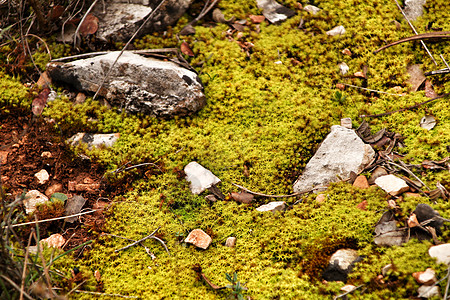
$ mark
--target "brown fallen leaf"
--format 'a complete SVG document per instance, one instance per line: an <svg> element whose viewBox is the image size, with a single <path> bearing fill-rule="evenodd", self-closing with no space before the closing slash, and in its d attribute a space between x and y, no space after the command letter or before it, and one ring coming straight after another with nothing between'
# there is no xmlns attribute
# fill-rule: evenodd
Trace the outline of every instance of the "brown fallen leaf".
<svg viewBox="0 0 450 300"><path fill-rule="evenodd" d="M246 192L244 191L237 193L236 192L232 192L230 195L232 199L240 203L247 204L251 203L254 198L254 195Z"/></svg>
<svg viewBox="0 0 450 300"><path fill-rule="evenodd" d="M357 205L357 208L361 210L365 210L363 211L367 210L367 204L368 204L367 200L363 200L362 202Z"/></svg>
<svg viewBox="0 0 450 300"><path fill-rule="evenodd" d="M36 84L39 87L48 87L52 82L52 81L47 72L46 70L45 72L41 73L41 74Z"/></svg>
<svg viewBox="0 0 450 300"><path fill-rule="evenodd" d="M183 41L180 46L180 49L182 53L191 57L194 57L195 56L188 43L184 41Z"/></svg>
<svg viewBox="0 0 450 300"><path fill-rule="evenodd" d="M262 15L249 15L249 17L252 23L258 24L263 22L265 19L266 18Z"/></svg>
<svg viewBox="0 0 450 300"><path fill-rule="evenodd" d="M48 88L44 88L33 101L32 104L32 111L35 116L37 116L41 115L45 107L50 93L50 89Z"/></svg>
<svg viewBox="0 0 450 300"><path fill-rule="evenodd" d="M99 21L97 17L91 14L88 14L83 22L80 27L79 31L82 36L87 36L87 35L96 33L98 29L98 23Z"/></svg>
<svg viewBox="0 0 450 300"><path fill-rule="evenodd" d="M427 79L426 81L425 79L425 96L429 98L434 98L438 96L436 92L435 92L433 87L431 81Z"/></svg>

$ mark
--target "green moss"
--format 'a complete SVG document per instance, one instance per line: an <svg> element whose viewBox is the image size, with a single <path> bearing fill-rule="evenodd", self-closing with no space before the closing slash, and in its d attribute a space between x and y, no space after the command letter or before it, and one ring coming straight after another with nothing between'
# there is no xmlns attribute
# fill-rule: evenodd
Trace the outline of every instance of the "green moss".
<svg viewBox="0 0 450 300"><path fill-rule="evenodd" d="M8 112L12 108L26 108L31 106L31 100L28 96L28 91L18 80L18 79L10 76L1 71L0 72L0 106L3 112Z"/></svg>
<svg viewBox="0 0 450 300"><path fill-rule="evenodd" d="M198 263L214 284L226 285L225 273L236 272L253 299L308 299L329 298L339 293L340 283L323 283L320 275L332 253L340 248L354 248L367 257L356 268L348 282L368 287L355 292L357 296L366 299L406 298L416 294L417 286L410 273L433 267L441 278L445 271L427 256L428 242L411 241L401 247L381 248L373 244L373 228L386 207L385 194L379 189L358 190L345 183L335 184L326 191L327 199L323 204L316 203L314 195L305 196L302 203L283 213L263 214L254 209L270 200L258 197L252 205L239 205L230 201L210 204L201 196L192 195L181 171L189 161L197 161L221 178L221 188L224 193L237 191L232 182L241 184L254 191L270 194L291 194L292 185L333 124L338 124L341 117L351 117L355 126L361 122L359 115L392 111L428 100L421 91L400 97L347 88L343 93L347 98L335 101L335 84L341 82L396 93L394 86L408 92L406 65L420 63L427 70L436 69L419 44L409 43L395 46L375 55L371 52L387 43L411 35L407 24L392 1L314 1L323 10L315 16L297 9L296 1L284 1L285 5L297 11L297 15L278 25L260 24L258 34L254 24L231 40L227 36L228 25L207 26L197 25L195 35L183 37L196 55L189 62L197 68L204 85L208 104L192 117L165 120L121 114L89 99L84 104L74 105L64 98L51 102L43 115L55 119L66 138L79 131L120 133L120 139L112 148L94 150L89 153L112 171L127 162L135 163L152 162L159 166L147 172L134 171L109 178L118 181L133 177L132 186L124 196L118 199L110 211L106 231L133 239L143 238L161 225L159 233L171 252L170 257L157 241L149 240L144 243L158 259L154 260L142 248L136 247L117 253L113 251L126 245L125 241L107 236L101 237L91 250L86 260L77 262L87 275L99 270L102 275L105 292L137 296L147 299L176 298L226 298L226 292L213 290L198 278L192 267ZM450 144L448 99L440 99L415 109L378 118L367 118L374 131L383 128L404 135L406 148L402 149L408 162L418 164L425 159L438 160L448 155L446 146ZM164 33L148 35L134 42L138 49L180 46L175 34L190 20L186 16ZM443 9L445 1L427 1L425 15L414 23L422 31L430 21L448 31L448 10ZM243 1L221 1L218 5L227 17L247 18L249 14L261 14L255 3ZM208 250L199 250L182 242L194 228L202 228L214 238ZM414 170L431 188L439 181L448 187L450 174L445 171L420 173ZM420 203L430 203L428 198L406 197L398 202L405 217ZM352 74L367 67L367 79L340 75L338 65L346 61ZM421 116L433 114L439 122L433 130L427 131L418 126ZM431 78L439 93L450 92L448 75ZM1 79L11 86L4 99L13 99L22 92L11 78ZM449 217L450 204L439 199L433 206L444 217ZM327 37L324 32L342 24L348 32L340 37ZM391 262L395 267L382 283L376 280L383 266ZM428 44L433 53L449 53L448 43ZM237 237L236 248L228 248L223 245L228 235ZM254 43L249 58L237 41ZM63 259L61 268L69 270L75 263ZM364 212L355 207L365 199L368 203ZM441 241L449 242L449 230L445 228ZM344 48L350 48L352 56L341 54ZM76 297L90 299L92 295L76 295ZM291 205L298 199L287 199Z"/></svg>

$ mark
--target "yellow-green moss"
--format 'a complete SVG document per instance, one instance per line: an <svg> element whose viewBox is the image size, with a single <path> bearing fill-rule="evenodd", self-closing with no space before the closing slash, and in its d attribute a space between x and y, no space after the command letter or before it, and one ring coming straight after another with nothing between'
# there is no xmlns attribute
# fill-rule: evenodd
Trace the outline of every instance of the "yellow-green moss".
<svg viewBox="0 0 450 300"><path fill-rule="evenodd" d="M100 132L120 132L121 138L111 149L94 150L89 153L112 170L125 163L157 162L159 169L137 177L132 190L115 202L108 219L107 231L133 239L143 238L158 227L171 253L170 257L158 242L150 240L144 243L157 256L155 261L139 246L117 253L113 251L125 245L125 241L106 236L100 238L84 261L61 260L63 270L80 265L87 274L99 269L107 293L138 296L144 299L184 298L222 299L228 293L215 291L198 279L191 267L199 263L210 280L219 285L227 284L224 274L236 271L253 299L311 299L328 298L339 293L340 283L322 284L320 275L330 255L339 248L352 247L366 256L349 279L354 285L365 284L367 288L358 290L355 294L366 299L405 298L415 295L418 286L410 273L432 267L443 277L445 271L427 256L428 242L411 241L402 247L380 248L373 244L373 227L386 208L385 193L374 187L362 192L345 183L336 184L326 191L327 199L323 204L316 203L313 196L304 197L303 202L282 214L264 214L254 211L257 205L265 203L270 199L257 199L257 204L249 206L228 202L209 203L201 196L192 195L180 171L189 161L196 160L222 179L221 188L225 194L237 190L230 182L239 183L255 191L270 194L286 194L291 192L292 184L330 129L341 117L352 117L354 126L362 122L357 116L395 110L427 100L423 92L410 93L403 97L374 93L348 88L344 91L345 101L335 100L335 84L341 82L397 94L395 87L408 91L406 65L420 63L425 71L436 68L417 42L398 45L374 55L372 51L387 43L413 34L393 1L314 1L323 10L315 16L298 9L296 1L284 1L285 5L297 11L297 15L278 25L260 24L260 34L253 23L238 39L236 32L232 38L254 44L249 58L241 49L238 43L226 37L227 25L219 24L213 27L197 25L195 35L183 37L196 55L189 62L198 68L208 102L199 113L191 117L166 120L116 113L89 99L84 104L74 105L64 98L52 102L44 114L55 119L65 136L81 131ZM409 162L417 164L426 159L438 160L448 155L446 146L450 144L448 99L440 99L415 109L379 118L366 118L374 130L387 129L404 135L406 148L401 150ZM175 26L162 33L149 35L134 42L135 48L177 47L181 42L175 35L190 20L185 15ZM421 33L430 21L443 30L449 30L448 13L442 0L427 1L424 16L414 23ZM227 17L247 18L249 14L261 14L255 3L243 1L220 1L219 6ZM200 228L212 235L214 243L206 250L199 250L182 242L190 230ZM450 180L448 171L417 174L432 187L438 179L447 186ZM407 197L398 203L406 217L419 203L431 203L427 198ZM367 79L340 76L338 64L346 61L352 74L367 66ZM433 114L439 122L433 130L427 131L418 126L421 116ZM449 75L431 78L439 93L450 92ZM396 266L386 279L387 285L377 285L374 280L388 262ZM432 53L450 53L449 43L428 43ZM450 204L439 199L433 207L448 219L450 212ZM348 32L340 37L327 37L324 32L342 24ZM226 248L223 244L228 235L237 237L237 248ZM363 199L368 201L366 212L355 208ZM447 228L440 239L448 243L450 235ZM343 48L350 48L352 56L342 54ZM11 100L21 89L9 91ZM92 295L73 295L78 298L91 299ZM288 199L289 205L298 199ZM119 176L131 176L131 172Z"/></svg>

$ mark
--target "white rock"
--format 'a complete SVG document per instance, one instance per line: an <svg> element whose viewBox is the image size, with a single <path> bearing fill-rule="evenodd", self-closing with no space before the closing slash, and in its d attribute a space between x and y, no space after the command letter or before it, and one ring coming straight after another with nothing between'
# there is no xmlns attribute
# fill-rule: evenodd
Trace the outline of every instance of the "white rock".
<svg viewBox="0 0 450 300"><path fill-rule="evenodd" d="M306 5L303 9L308 12L314 15L316 15L321 9L315 6L311 5Z"/></svg>
<svg viewBox="0 0 450 300"><path fill-rule="evenodd" d="M236 241L236 237L228 237L225 243L225 246L230 247L235 247Z"/></svg>
<svg viewBox="0 0 450 300"><path fill-rule="evenodd" d="M427 268L426 271L418 272L413 273L413 276L419 284L427 285L428 286L432 285L437 282L436 274L434 270L431 268Z"/></svg>
<svg viewBox="0 0 450 300"><path fill-rule="evenodd" d="M64 245L66 241L64 237L60 234L52 234L52 235L45 239L41 240L41 243L45 243L49 246L48 247L60 248Z"/></svg>
<svg viewBox="0 0 450 300"><path fill-rule="evenodd" d="M339 64L340 73L343 75L348 74L346 73L350 70L349 69L348 65L344 62L343 62Z"/></svg>
<svg viewBox="0 0 450 300"><path fill-rule="evenodd" d="M351 118L347 117L348 118L342 118L341 121L341 126L348 129L352 129L352 122Z"/></svg>
<svg viewBox="0 0 450 300"><path fill-rule="evenodd" d="M186 243L190 243L198 247L203 249L207 249L211 243L212 239L211 237L202 230L200 229L193 229L195 230L191 231L185 240Z"/></svg>
<svg viewBox="0 0 450 300"><path fill-rule="evenodd" d="M30 190L30 191L26 193L25 198L23 201L23 203L25 207L26 213L29 214L35 211L36 210L36 206L37 204L41 204L47 202L49 199L45 195L41 193L37 190Z"/></svg>
<svg viewBox="0 0 450 300"><path fill-rule="evenodd" d="M405 0L405 5L404 12L408 20L413 21L414 21L423 14L423 6L425 5L426 1L427 0Z"/></svg>
<svg viewBox="0 0 450 300"><path fill-rule="evenodd" d="M445 243L447 244L443 244L431 247L428 252L431 257L436 258L437 262L449 265L450 263L450 243Z"/></svg>
<svg viewBox="0 0 450 300"><path fill-rule="evenodd" d="M388 264L383 267L381 272L383 276L386 276L389 271L392 270L393 266L392 264Z"/></svg>
<svg viewBox="0 0 450 300"><path fill-rule="evenodd" d="M340 249L335 252L331 257L329 261L330 264L338 265L340 269L344 270L348 270L353 263L359 258L358 252L356 250L352 249Z"/></svg>
<svg viewBox="0 0 450 300"><path fill-rule="evenodd" d="M286 203L283 201L274 201L276 202L271 202L267 204L261 206L255 209L258 211L263 212L270 211L274 212L279 211L283 211L285 208Z"/></svg>
<svg viewBox="0 0 450 300"><path fill-rule="evenodd" d="M331 131L322 143L317 151L307 164L303 173L294 184L293 188L294 192L304 192L313 189L316 191L323 191L332 182L337 182L343 179L347 179L352 171L358 174L361 171L368 165L374 156L375 152L370 145L364 143L353 130L337 125L331 126Z"/></svg>
<svg viewBox="0 0 450 300"><path fill-rule="evenodd" d="M120 133L104 134L79 133L77 133L67 140L72 146L76 146L82 143L86 144L89 150L103 146L104 147L110 147L114 145L120 137Z"/></svg>
<svg viewBox="0 0 450 300"><path fill-rule="evenodd" d="M429 298L437 296L440 296L439 289L439 287L437 286L428 286L424 285L418 288L418 297Z"/></svg>
<svg viewBox="0 0 450 300"><path fill-rule="evenodd" d="M35 174L34 175L37 179L39 184L42 184L40 185L47 183L49 179L49 175L47 171L44 169L41 170Z"/></svg>
<svg viewBox="0 0 450 300"><path fill-rule="evenodd" d="M213 174L213 173L196 162L193 161L186 165L184 169L186 176L186 180L190 182L190 189L193 194L200 194L208 188L220 182L221 180Z"/></svg>
<svg viewBox="0 0 450 300"><path fill-rule="evenodd" d="M345 34L346 30L345 30L344 26L340 25L338 26L337 26L330 30L326 32L327 35L332 36L342 35Z"/></svg>
<svg viewBox="0 0 450 300"><path fill-rule="evenodd" d="M388 175L378 177L375 181L375 184L391 195L396 196L405 192L409 190L409 187L406 182L402 179L395 176L395 175L390 174Z"/></svg>
<svg viewBox="0 0 450 300"><path fill-rule="evenodd" d="M340 288L341 291L350 293L351 292L354 290L355 290L356 287L353 285L350 284L346 285Z"/></svg>

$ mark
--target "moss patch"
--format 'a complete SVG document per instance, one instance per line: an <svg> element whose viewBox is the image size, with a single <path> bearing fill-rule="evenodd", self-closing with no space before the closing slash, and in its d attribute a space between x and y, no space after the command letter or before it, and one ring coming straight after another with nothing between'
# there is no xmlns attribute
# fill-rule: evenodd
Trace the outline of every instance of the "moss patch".
<svg viewBox="0 0 450 300"><path fill-rule="evenodd" d="M208 203L202 196L192 196L180 170L194 159L222 179L221 189L226 193L237 190L230 183L239 183L254 191L270 194L286 194L333 124L338 124L341 117L351 117L357 126L360 114L371 114L394 110L427 100L422 91L402 97L373 93L347 88L343 93L347 98L343 103L335 100L335 84L341 82L396 93L394 87L407 91L406 65L420 62L427 71L435 68L419 44L409 43L396 46L375 55L371 52L388 42L412 35L393 1L314 1L323 10L314 16L298 9L294 0L283 3L297 11L297 15L278 26L261 23L258 34L253 23L238 36L235 32L231 41L226 35L228 26L222 24L212 27L196 26L196 35L184 37L196 55L190 62L196 66L205 85L207 106L193 117L164 120L120 114L91 100L75 105L63 98L51 103L45 114L57 121L64 135L68 136L78 131L103 132L120 132L121 138L112 149L90 151L90 155L113 170L126 163L157 162L157 170L143 174L136 170L119 176L136 176L133 186L123 197L116 199L108 221L108 232L137 240L149 234L158 227L171 252L170 257L158 242L151 240L144 242L158 259L154 260L141 248L136 247L117 253L113 252L127 243L105 235L94 245L86 260L76 262L62 261L66 264L81 265L87 274L100 270L105 292L137 296L146 299L177 298L223 298L227 292L213 290L197 278L193 266L199 263L210 280L219 285L226 285L225 273L237 272L239 280L248 288L247 294L255 299L319 299L338 294L342 283L323 284L320 275L332 253L340 248L355 248L368 257L358 266L348 282L356 285L364 284L368 287L361 296L368 299L400 298L415 295L418 287L410 273L433 267L441 278L446 271L427 256L428 243L412 241L401 247L380 248L373 245L373 227L386 207L384 192L374 187L362 192L345 183L335 184L326 192L327 200L322 204L316 203L313 196L305 197L302 203L281 214L261 214L254 208L270 200L260 199L250 206L227 202ZM385 127L406 137L404 153L410 163L419 163L425 159L440 159L448 155L450 116L447 99L441 99L416 109L368 120L374 131ZM443 30L450 30L444 0L427 1L424 16L414 23L422 31L430 21ZM188 21L185 16L177 26L163 34L147 36L135 42L137 49L180 45L174 34ZM244 1L220 1L226 19L234 15L241 19L260 12L255 5ZM199 250L182 242L190 230L200 227L213 237L213 244L206 250ZM431 187L438 179L448 187L449 173L444 171L420 175ZM367 79L341 76L338 66L342 62L348 63L350 75L367 67ZM433 130L427 131L417 125L424 114L433 114L439 122ZM407 216L418 203L430 203L427 198L406 198L400 205ZM431 77L438 93L450 91L449 76ZM391 262L396 266L383 283L375 281L382 267ZM324 32L342 24L348 32L340 37L328 37ZM23 92L6 78L1 80L14 87L1 100L14 99ZM448 43L428 44L432 53L450 53ZM432 206L444 217L450 217L450 205L440 201ZM250 58L241 49L237 41L254 43ZM228 248L223 245L228 235L237 237L237 248ZM367 211L361 211L355 206L363 200L368 200ZM344 48L350 48L352 56L341 54ZM447 228L441 240L450 242ZM89 300L93 295L76 295Z"/></svg>

